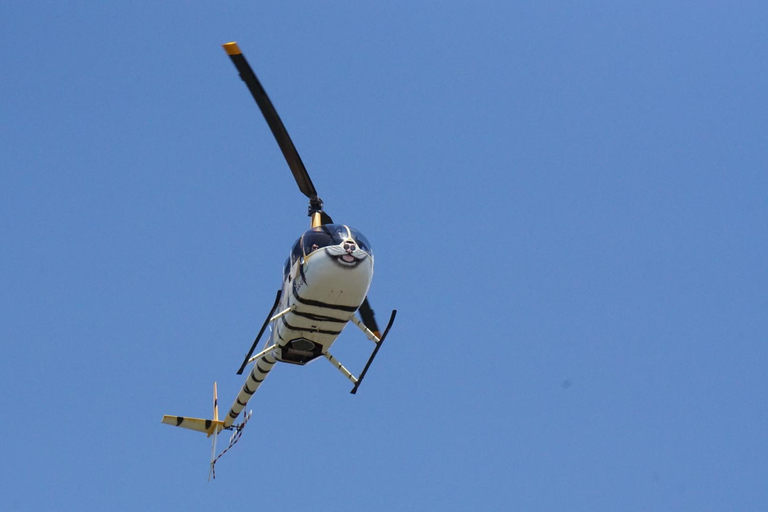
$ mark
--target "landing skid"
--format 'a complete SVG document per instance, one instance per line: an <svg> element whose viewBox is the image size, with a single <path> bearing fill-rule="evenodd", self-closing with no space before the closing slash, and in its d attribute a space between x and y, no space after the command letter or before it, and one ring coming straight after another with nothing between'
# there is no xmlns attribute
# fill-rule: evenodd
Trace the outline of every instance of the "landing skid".
<svg viewBox="0 0 768 512"><path fill-rule="evenodd" d="M238 375L242 374L243 371L255 349L269 322L273 320L272 316L278 305L282 294L282 290L278 290L274 303L270 311L257 336L245 358L241 366L237 372Z"/></svg>
<svg viewBox="0 0 768 512"><path fill-rule="evenodd" d="M384 332L381 337L378 341L374 340L376 342L376 346L373 351L369 359L359 377L354 387L350 393L355 394L372 363L387 335L394 322L397 311L393 309L390 319Z"/></svg>
<svg viewBox="0 0 768 512"><path fill-rule="evenodd" d="M376 346L373 351L359 377L355 377L344 365L329 352L324 352L323 354L327 360L341 372L346 378L352 382L354 386L350 394L356 394L356 393L386 337L395 319L397 311L393 310L389 321L384 332L380 338L363 324L356 316L351 319Z"/></svg>

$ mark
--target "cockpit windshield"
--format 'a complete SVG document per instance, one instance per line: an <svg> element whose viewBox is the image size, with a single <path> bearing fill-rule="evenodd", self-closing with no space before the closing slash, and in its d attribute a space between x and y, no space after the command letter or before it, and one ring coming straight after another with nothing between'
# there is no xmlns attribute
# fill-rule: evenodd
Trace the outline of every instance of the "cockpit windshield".
<svg viewBox="0 0 768 512"><path fill-rule="evenodd" d="M345 225L335 224L326 224L311 229L305 232L295 243L292 249L291 255L284 267L284 274L287 276L289 270L295 262L317 250L327 246L338 245L342 244L344 241L353 240L357 246L371 256L373 256L372 250L370 244L363 234L358 231Z"/></svg>
<svg viewBox="0 0 768 512"><path fill-rule="evenodd" d="M328 224L313 228L305 232L300 240L304 256L306 256L318 249L332 245L338 245L350 239L354 241L358 247L370 255L372 255L372 251L368 241L359 231L344 225Z"/></svg>
<svg viewBox="0 0 768 512"><path fill-rule="evenodd" d="M317 250L330 245L339 245L343 242L352 239L359 248L373 256L373 252L367 238L357 230L341 224L325 224L304 232L292 247L290 261L286 261L286 270L303 257L308 256Z"/></svg>

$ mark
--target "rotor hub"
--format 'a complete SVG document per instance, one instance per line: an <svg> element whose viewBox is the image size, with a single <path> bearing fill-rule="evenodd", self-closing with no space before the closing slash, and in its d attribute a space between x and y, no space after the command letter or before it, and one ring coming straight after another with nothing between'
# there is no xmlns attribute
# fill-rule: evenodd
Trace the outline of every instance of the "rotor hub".
<svg viewBox="0 0 768 512"><path fill-rule="evenodd" d="M310 198L308 210L308 216L312 216L315 213L323 211L323 200L316 196L311 198Z"/></svg>

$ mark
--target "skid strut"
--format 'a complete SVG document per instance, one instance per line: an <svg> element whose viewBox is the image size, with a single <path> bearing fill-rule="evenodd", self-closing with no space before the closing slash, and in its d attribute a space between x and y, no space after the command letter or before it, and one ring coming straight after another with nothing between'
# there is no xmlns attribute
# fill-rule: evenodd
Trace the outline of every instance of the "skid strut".
<svg viewBox="0 0 768 512"><path fill-rule="evenodd" d="M324 352L323 356L345 376L354 386L351 393L355 394L385 339L394 321L396 314L396 310L394 310L383 334L380 339L359 320L353 316L353 320L358 326L376 345L364 368L359 377L355 377L344 365L329 352Z"/></svg>
<svg viewBox="0 0 768 512"><path fill-rule="evenodd" d="M322 353L328 361L332 364L347 378L354 384L357 385L358 379L337 359L329 352Z"/></svg>
<svg viewBox="0 0 768 512"><path fill-rule="evenodd" d="M353 316L351 319L362 331L369 339L375 343L379 343L380 340L375 333L368 328L357 316Z"/></svg>

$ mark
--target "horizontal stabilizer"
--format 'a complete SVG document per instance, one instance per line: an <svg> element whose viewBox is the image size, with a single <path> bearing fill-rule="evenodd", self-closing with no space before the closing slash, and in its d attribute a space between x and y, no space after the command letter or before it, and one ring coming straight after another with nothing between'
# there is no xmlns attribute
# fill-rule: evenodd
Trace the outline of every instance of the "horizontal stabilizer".
<svg viewBox="0 0 768 512"><path fill-rule="evenodd" d="M210 437L212 434L217 433L224 429L224 421L195 418L167 415L163 415L162 423L167 424L205 433Z"/></svg>

